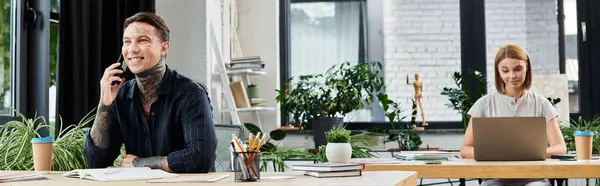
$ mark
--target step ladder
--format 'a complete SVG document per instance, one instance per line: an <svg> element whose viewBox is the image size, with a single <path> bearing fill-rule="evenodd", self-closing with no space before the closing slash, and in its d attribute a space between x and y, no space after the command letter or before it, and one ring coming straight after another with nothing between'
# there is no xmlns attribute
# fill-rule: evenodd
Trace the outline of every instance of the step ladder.
<svg viewBox="0 0 600 186"><path fill-rule="evenodd" d="M219 45L216 39L217 38L214 32L214 28L212 24L213 23L209 23L210 27L210 35L212 52L215 57L218 64L219 64L217 69L223 89L223 97L225 101L226 107L229 113L232 124L236 124L240 125L242 124L239 117L231 90L230 86L231 87L229 79L220 49L218 47Z"/></svg>

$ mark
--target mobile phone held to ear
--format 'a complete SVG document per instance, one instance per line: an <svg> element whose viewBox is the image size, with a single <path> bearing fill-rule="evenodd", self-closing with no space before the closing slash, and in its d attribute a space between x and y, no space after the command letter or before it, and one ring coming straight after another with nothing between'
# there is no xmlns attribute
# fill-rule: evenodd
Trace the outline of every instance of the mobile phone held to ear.
<svg viewBox="0 0 600 186"><path fill-rule="evenodd" d="M123 71L124 72L118 75L122 80L123 76L123 75L127 69L127 67L125 63L124 64L124 60L122 61L121 61L123 58L122 54L121 54L116 62L121 63L121 68ZM114 81L110 84L113 86L117 86L121 83L118 81Z"/></svg>

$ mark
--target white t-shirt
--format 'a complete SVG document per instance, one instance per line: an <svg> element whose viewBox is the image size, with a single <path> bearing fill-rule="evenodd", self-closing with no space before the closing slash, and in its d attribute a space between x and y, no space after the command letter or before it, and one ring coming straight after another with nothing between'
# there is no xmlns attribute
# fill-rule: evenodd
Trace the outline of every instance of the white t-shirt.
<svg viewBox="0 0 600 186"><path fill-rule="evenodd" d="M550 102L547 98L529 91L525 91L522 97L520 97L516 103L514 97L502 94L496 91L497 92L490 93L478 99L469 110L467 114L473 117L545 117L547 122L548 122L555 117L558 117L558 113L554 106Z"/></svg>

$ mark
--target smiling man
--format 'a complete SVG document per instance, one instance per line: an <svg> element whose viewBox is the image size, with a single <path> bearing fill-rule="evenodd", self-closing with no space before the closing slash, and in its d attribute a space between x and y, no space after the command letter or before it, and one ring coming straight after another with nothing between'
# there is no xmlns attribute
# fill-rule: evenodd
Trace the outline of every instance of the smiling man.
<svg viewBox="0 0 600 186"><path fill-rule="evenodd" d="M205 173L213 169L217 142L212 117L212 108L205 88L199 84L169 68L166 64L166 58L169 48L169 30L164 20L155 14L144 12L133 15L125 20L124 27L122 53L128 68L135 75L135 79L125 80L118 76L124 71L120 69L121 63L112 64L106 69L100 82L101 94L96 116L93 126L87 135L84 150L87 168L101 168L112 166L115 160L120 153L120 148L124 143L127 155L119 166L124 167L147 167L180 173Z"/></svg>

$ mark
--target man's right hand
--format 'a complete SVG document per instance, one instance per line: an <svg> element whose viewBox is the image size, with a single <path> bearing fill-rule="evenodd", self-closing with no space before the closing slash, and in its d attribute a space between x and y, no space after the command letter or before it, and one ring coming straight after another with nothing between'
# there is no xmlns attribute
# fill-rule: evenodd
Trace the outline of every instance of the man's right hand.
<svg viewBox="0 0 600 186"><path fill-rule="evenodd" d="M101 95L100 101L103 105L107 106L112 104L112 103L116 98L119 89L125 81L123 78L119 77L120 76L118 75L123 73L123 71L119 69L114 69L121 66L121 63L115 63L105 69L103 76L101 79L100 83ZM111 84L116 81L120 82L119 83L118 85L114 86Z"/></svg>

